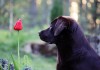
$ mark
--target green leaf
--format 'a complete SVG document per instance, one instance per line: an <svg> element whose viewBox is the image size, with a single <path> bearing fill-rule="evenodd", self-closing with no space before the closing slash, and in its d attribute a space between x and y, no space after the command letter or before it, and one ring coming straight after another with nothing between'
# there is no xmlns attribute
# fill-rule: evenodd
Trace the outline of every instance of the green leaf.
<svg viewBox="0 0 100 70"><path fill-rule="evenodd" d="M25 67L26 66L30 67L28 66L33 67L32 65L32 61L30 57L28 55L24 55L22 63Z"/></svg>
<svg viewBox="0 0 100 70"><path fill-rule="evenodd" d="M15 60L12 54L11 53L11 57L14 65L15 70L19 70L19 63L15 61Z"/></svg>
<svg viewBox="0 0 100 70"><path fill-rule="evenodd" d="M24 55L24 59L23 57L24 63L27 67L28 65L28 63L30 59L29 58L27 55Z"/></svg>
<svg viewBox="0 0 100 70"><path fill-rule="evenodd" d="M0 70L2 70L2 66L0 64Z"/></svg>
<svg viewBox="0 0 100 70"><path fill-rule="evenodd" d="M10 64L8 64L8 70L10 70Z"/></svg>

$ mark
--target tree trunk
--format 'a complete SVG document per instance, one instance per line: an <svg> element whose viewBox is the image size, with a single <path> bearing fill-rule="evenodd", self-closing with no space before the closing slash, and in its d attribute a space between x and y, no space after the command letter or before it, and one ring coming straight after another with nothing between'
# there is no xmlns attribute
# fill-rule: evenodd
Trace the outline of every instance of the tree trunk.
<svg viewBox="0 0 100 70"><path fill-rule="evenodd" d="M63 0L63 11L64 9L63 14L69 16L70 14L69 7L70 9L70 1L68 0Z"/></svg>
<svg viewBox="0 0 100 70"><path fill-rule="evenodd" d="M12 32L13 24L13 0L10 0L10 15L9 24L9 28L10 32Z"/></svg>

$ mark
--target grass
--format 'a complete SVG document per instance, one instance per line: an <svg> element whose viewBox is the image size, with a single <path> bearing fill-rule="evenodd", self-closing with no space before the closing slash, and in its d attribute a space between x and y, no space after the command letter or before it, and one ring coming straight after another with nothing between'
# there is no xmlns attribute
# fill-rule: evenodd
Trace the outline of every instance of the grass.
<svg viewBox="0 0 100 70"><path fill-rule="evenodd" d="M6 51L6 47L8 51L9 48L17 48L17 38L18 34L17 31L13 31L11 35L10 32L6 30L0 30L0 47L1 45ZM20 42L20 46L21 46L27 42L30 41L34 41L32 42L36 41L39 41L40 40L38 35L37 31L33 32L34 31L20 31L20 36L19 34ZM1 47L0 48L1 50Z"/></svg>
<svg viewBox="0 0 100 70"><path fill-rule="evenodd" d="M33 70L55 70L56 68L56 61L53 57L47 58L44 57L39 55L27 54L23 52L19 51L21 52L21 65L20 65L23 69L26 64L27 67L27 65L31 67L32 69ZM17 55L17 32L13 31L11 35L8 30L0 30L0 58L3 58L9 60L11 62L13 62L11 58L11 53L13 53L14 58L16 61ZM29 30L24 31L20 31L20 48L22 48L25 43L29 41L36 42L37 41L38 42L40 40L38 35L39 29L40 28L35 27L37 28L32 29L34 30L27 31Z"/></svg>
<svg viewBox="0 0 100 70"><path fill-rule="evenodd" d="M48 58L38 55L30 55L26 54L21 56L21 60L20 67L23 68L26 66L33 68L31 69L34 70L56 70L56 62L55 58L52 57ZM1 56L2 54L4 55L1 57L0 58L8 59L11 63L13 62L11 58L9 57L11 56L10 53L3 53L1 54L1 50L0 53ZM17 59L17 55L13 54L14 55L14 59L16 60L16 63L17 61L16 57ZM24 57L27 56L29 57ZM9 55L9 56L8 57L8 55ZM21 70L22 70L22 69L21 68Z"/></svg>

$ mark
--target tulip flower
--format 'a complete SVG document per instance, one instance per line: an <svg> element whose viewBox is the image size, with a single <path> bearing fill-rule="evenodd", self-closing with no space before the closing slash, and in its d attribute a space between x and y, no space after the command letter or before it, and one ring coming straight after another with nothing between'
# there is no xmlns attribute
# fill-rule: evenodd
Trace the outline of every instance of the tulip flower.
<svg viewBox="0 0 100 70"><path fill-rule="evenodd" d="M23 26L22 28L22 21L23 20L19 19L14 26L14 30L18 31L22 30Z"/></svg>
<svg viewBox="0 0 100 70"><path fill-rule="evenodd" d="M20 19L15 23L14 28L14 30L18 31L18 61L20 65L20 57L19 44L19 31L23 29L22 22L22 20ZM20 66L19 69L20 70Z"/></svg>

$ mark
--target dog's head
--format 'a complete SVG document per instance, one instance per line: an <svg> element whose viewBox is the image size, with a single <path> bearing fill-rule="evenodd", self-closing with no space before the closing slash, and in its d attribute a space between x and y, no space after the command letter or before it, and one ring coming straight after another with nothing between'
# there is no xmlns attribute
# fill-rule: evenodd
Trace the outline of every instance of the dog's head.
<svg viewBox="0 0 100 70"><path fill-rule="evenodd" d="M62 40L66 37L65 36L69 37L72 33L77 31L77 22L70 17L66 16L61 16L52 21L50 27L40 32L39 35L41 39L42 40L49 43L56 43L58 39Z"/></svg>

